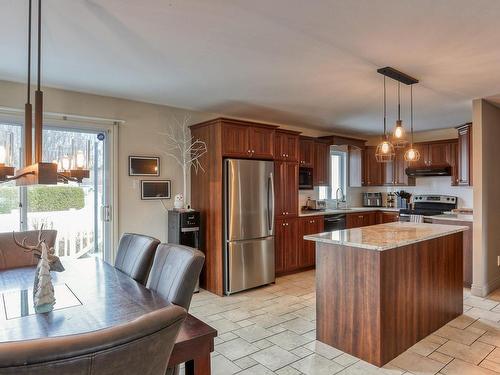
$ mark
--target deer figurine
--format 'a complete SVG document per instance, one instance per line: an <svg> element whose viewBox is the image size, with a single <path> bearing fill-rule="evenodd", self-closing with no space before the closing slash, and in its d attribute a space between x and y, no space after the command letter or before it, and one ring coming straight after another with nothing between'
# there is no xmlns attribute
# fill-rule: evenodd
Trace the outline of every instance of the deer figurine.
<svg viewBox="0 0 500 375"><path fill-rule="evenodd" d="M55 249L48 247L44 239L42 239L42 235L43 225L39 232L38 239L38 243L35 245L27 245L26 241L26 237L20 242L18 242L13 232L14 242L20 247L24 249L28 252L32 252L39 260L35 273L33 293L33 300L36 313L46 313L52 311L55 303L54 288L51 279L50 271L61 272L65 270L59 258L55 254Z"/></svg>

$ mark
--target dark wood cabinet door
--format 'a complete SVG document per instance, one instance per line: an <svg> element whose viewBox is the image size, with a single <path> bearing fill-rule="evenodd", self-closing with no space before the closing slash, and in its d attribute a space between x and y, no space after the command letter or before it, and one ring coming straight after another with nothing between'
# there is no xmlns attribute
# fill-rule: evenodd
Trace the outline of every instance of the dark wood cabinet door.
<svg viewBox="0 0 500 375"><path fill-rule="evenodd" d="M252 156L250 147L249 142L249 126L245 125L240 125L234 124L226 123L222 125L221 136L222 152L223 156L236 157L243 157L247 158Z"/></svg>
<svg viewBox="0 0 500 375"><path fill-rule="evenodd" d="M396 152L394 165L395 185L406 186L415 186L416 182L415 177L410 177L406 174L406 170L409 166L409 162L405 161L404 154L405 156L406 149L397 149Z"/></svg>
<svg viewBox="0 0 500 375"><path fill-rule="evenodd" d="M346 225L347 229L356 228L366 226L375 225L377 222L377 212L360 212L358 213L350 213L346 215Z"/></svg>
<svg viewBox="0 0 500 375"><path fill-rule="evenodd" d="M458 185L468 186L472 186L472 124L467 124L458 128L459 137L458 140Z"/></svg>
<svg viewBox="0 0 500 375"><path fill-rule="evenodd" d="M436 167L445 166L449 166L450 157L451 153L451 143L429 143L428 148L428 166Z"/></svg>
<svg viewBox="0 0 500 375"><path fill-rule="evenodd" d="M276 220L275 225L276 228L275 233L275 272L278 274L292 271L299 268L299 260L297 234L298 236L298 221L295 217L291 219L284 219Z"/></svg>
<svg viewBox="0 0 500 375"><path fill-rule="evenodd" d="M420 156L419 160L409 163L409 166L413 168L423 168L427 166L429 157L429 149L428 144L422 143L416 143L415 145L414 143L414 148L419 152Z"/></svg>
<svg viewBox="0 0 500 375"><path fill-rule="evenodd" d="M306 138L301 136L299 143L299 162L300 166L307 167L314 167L314 147L315 143L313 139Z"/></svg>
<svg viewBox="0 0 500 375"><path fill-rule="evenodd" d="M312 217L303 217L299 219L298 229L299 235L298 241L299 247L299 267L302 268L310 267L315 265L315 242L306 240L303 239L303 236L311 234L322 233L324 226L324 218L321 216L316 216Z"/></svg>
<svg viewBox="0 0 500 375"><path fill-rule="evenodd" d="M294 162L275 161L274 165L275 177L274 181L275 195L275 214L276 218L296 217L298 213L298 164Z"/></svg>
<svg viewBox="0 0 500 375"><path fill-rule="evenodd" d="M458 141L456 142L451 144L450 164L451 166L451 185L454 186L458 185L458 181L459 177L458 174Z"/></svg>
<svg viewBox="0 0 500 375"><path fill-rule="evenodd" d="M276 220L275 223L275 270L276 274L279 274L285 272L285 259L284 252L286 248L286 229L285 220Z"/></svg>
<svg viewBox="0 0 500 375"><path fill-rule="evenodd" d="M384 184L384 163L380 163L376 161L375 155L376 147L370 146L365 148L364 155L364 181L366 186L379 186Z"/></svg>
<svg viewBox="0 0 500 375"><path fill-rule="evenodd" d="M315 147L315 154L313 172L313 184L316 186L323 186L328 185L329 181L328 182L329 151L329 144L321 142L315 142L314 149Z"/></svg>
<svg viewBox="0 0 500 375"><path fill-rule="evenodd" d="M263 127L249 127L249 141L251 153L253 158L264 159L274 159L274 146L275 130ZM225 142L223 138L223 143Z"/></svg>
<svg viewBox="0 0 500 375"><path fill-rule="evenodd" d="M276 131L275 140L275 159L280 160L298 162L299 156L299 139L298 135L293 133L281 131Z"/></svg>
<svg viewBox="0 0 500 375"><path fill-rule="evenodd" d="M399 214L398 212L388 211L379 211L375 214L377 215L377 219L376 223L378 224L382 224L386 223L395 222L399 221Z"/></svg>

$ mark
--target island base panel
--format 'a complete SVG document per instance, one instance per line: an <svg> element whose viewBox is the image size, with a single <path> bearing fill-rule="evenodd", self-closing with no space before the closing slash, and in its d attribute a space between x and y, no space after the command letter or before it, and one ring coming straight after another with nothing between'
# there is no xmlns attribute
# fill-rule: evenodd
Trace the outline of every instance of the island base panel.
<svg viewBox="0 0 500 375"><path fill-rule="evenodd" d="M376 251L332 244L316 243L317 329L317 339L327 344L378 366L382 366L422 339L463 313L463 266L462 250L463 232L449 235L385 251Z"/></svg>

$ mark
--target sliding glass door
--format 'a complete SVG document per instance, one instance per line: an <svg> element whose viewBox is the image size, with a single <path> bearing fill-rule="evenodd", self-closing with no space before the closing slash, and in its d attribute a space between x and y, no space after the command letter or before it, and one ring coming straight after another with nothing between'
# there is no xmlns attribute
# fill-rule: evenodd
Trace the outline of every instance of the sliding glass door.
<svg viewBox="0 0 500 375"><path fill-rule="evenodd" d="M89 130L84 128L44 126L43 135L43 161L61 163L63 159L75 161L77 157L84 158L86 169L90 169L90 179L84 179L82 184L72 183L49 186L40 185L18 188L12 183L0 185L0 231L25 230L37 230L41 228L58 230L55 248L57 256L77 258L92 256L105 258L108 251L110 230L109 218L104 208L109 207L109 193L107 173L109 161L107 130ZM13 124L3 124L5 129L13 134L14 146L20 155L21 126Z"/></svg>

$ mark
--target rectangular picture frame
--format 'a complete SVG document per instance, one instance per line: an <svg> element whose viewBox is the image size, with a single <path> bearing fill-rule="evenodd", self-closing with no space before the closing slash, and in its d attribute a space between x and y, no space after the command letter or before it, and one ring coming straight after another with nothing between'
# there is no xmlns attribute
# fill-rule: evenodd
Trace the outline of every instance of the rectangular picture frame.
<svg viewBox="0 0 500 375"><path fill-rule="evenodd" d="M171 199L171 180L141 180L141 200L160 200Z"/></svg>
<svg viewBox="0 0 500 375"><path fill-rule="evenodd" d="M132 155L130 156L129 157L129 176L143 176L156 177L160 176L160 157L154 156L144 156ZM146 173L134 172L134 167L133 169L134 162L139 162L142 161L155 161L156 163L156 171L153 173Z"/></svg>

